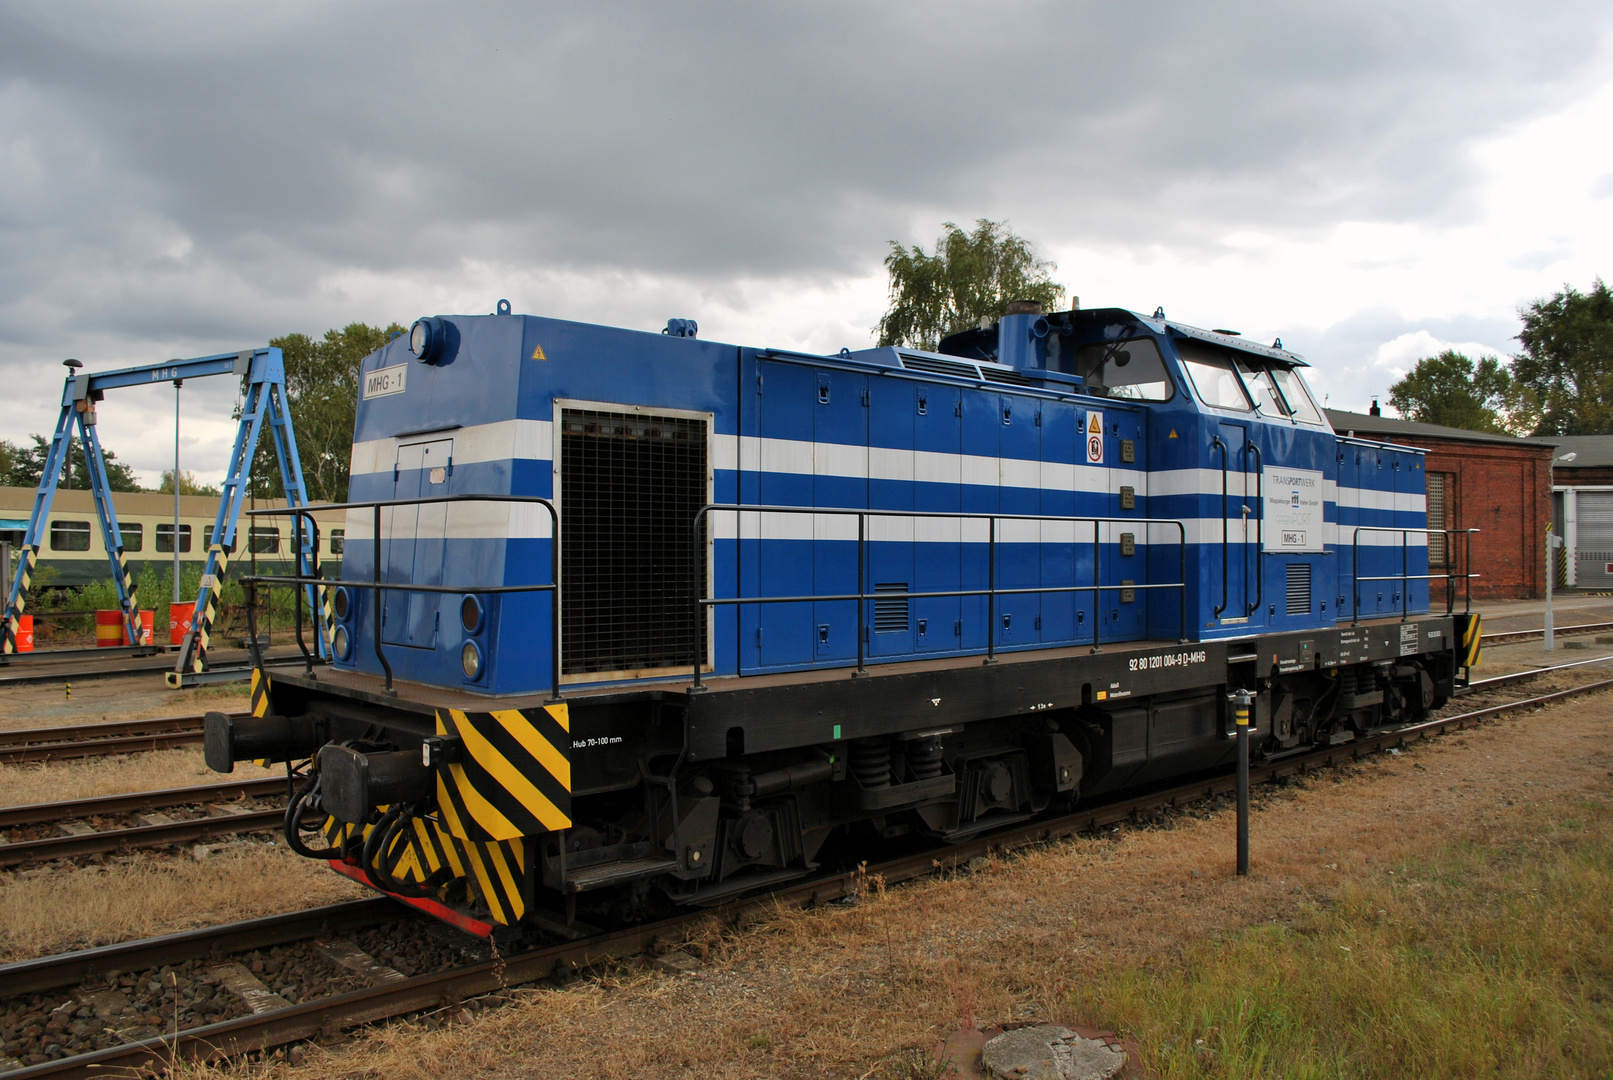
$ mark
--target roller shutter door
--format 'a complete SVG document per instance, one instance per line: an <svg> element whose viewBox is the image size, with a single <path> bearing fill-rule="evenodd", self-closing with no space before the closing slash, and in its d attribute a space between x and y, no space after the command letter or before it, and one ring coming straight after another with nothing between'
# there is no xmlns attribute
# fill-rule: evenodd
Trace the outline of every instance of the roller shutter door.
<svg viewBox="0 0 1613 1080"><path fill-rule="evenodd" d="M1613 492L1580 492L1577 497L1577 552L1576 565L1578 586L1584 588L1613 588Z"/></svg>

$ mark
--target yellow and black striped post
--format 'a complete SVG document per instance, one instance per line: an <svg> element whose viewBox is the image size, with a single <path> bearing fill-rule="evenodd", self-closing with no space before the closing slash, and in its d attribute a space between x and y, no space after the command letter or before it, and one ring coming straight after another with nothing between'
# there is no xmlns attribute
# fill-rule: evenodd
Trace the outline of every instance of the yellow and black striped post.
<svg viewBox="0 0 1613 1080"><path fill-rule="evenodd" d="M217 602L218 590L227 570L228 556L222 543L215 543L209 546L209 574L214 580L214 584L202 586L205 599L193 629L195 646L192 652L191 667L193 672L200 673L206 670L206 653L210 645L210 630L218 612Z"/></svg>
<svg viewBox="0 0 1613 1080"><path fill-rule="evenodd" d="M18 570L17 603L6 619L3 631L3 650L6 654L17 652L17 636L20 630L19 617L25 613L33 569L37 560L39 548L35 546L27 546L22 549Z"/></svg>
<svg viewBox="0 0 1613 1080"><path fill-rule="evenodd" d="M1482 614L1476 612L1460 613L1455 616L1455 630L1457 641L1455 650L1456 666L1460 668L1470 668L1480 666L1481 660Z"/></svg>

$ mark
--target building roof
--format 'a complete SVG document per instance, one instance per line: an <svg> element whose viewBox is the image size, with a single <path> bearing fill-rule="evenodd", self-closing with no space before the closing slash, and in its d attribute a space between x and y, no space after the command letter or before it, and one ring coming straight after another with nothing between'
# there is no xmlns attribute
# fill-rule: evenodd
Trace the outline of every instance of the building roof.
<svg viewBox="0 0 1613 1080"><path fill-rule="evenodd" d="M1353 431L1356 435L1415 445L1418 438L1493 444L1507 444L1521 447L1536 446L1548 447L1554 444L1548 440L1523 439L1503 434L1481 432L1384 416L1377 416L1331 409L1325 409L1326 416L1337 433L1344 434Z"/></svg>
<svg viewBox="0 0 1613 1080"><path fill-rule="evenodd" d="M1553 469L1613 468L1613 435L1591 435L1586 436L1561 436L1535 437L1528 441L1554 446L1555 450ZM1574 460L1565 462L1559 459L1570 453L1575 455Z"/></svg>

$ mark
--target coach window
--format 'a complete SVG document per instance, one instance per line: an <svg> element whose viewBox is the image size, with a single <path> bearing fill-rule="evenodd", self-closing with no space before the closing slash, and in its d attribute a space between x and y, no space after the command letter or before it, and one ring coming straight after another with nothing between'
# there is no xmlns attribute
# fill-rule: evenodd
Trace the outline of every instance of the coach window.
<svg viewBox="0 0 1613 1080"><path fill-rule="evenodd" d="M280 532L279 527L252 527L249 532L250 548L251 553L258 554L275 554L279 552Z"/></svg>
<svg viewBox="0 0 1613 1080"><path fill-rule="evenodd" d="M1075 356L1073 373L1082 377L1088 390L1109 397L1149 401L1167 401L1173 396L1174 388L1156 344L1151 338L1143 337L1110 342L1089 344L1080 347Z"/></svg>
<svg viewBox="0 0 1613 1080"><path fill-rule="evenodd" d="M1190 378L1202 401L1210 407L1247 411L1251 408L1230 358L1222 351L1190 341L1178 341L1178 348Z"/></svg>
<svg viewBox="0 0 1613 1080"><path fill-rule="evenodd" d="M156 551L160 553L174 553L174 526L170 523L159 523L156 528ZM179 552L188 553L192 548L191 529L190 524L180 524L179 529Z"/></svg>
<svg viewBox="0 0 1613 1080"><path fill-rule="evenodd" d="M214 526L206 526L204 529L204 542L206 547L210 550L214 542ZM232 543L224 546L225 553L233 553L236 546Z"/></svg>
<svg viewBox="0 0 1613 1080"><path fill-rule="evenodd" d="M90 525L89 521L52 520L50 530L50 548L55 551L90 551Z"/></svg>
<svg viewBox="0 0 1613 1080"><path fill-rule="evenodd" d="M131 523L119 522L119 528L124 551L130 553L143 551L143 525L139 523Z"/></svg>
<svg viewBox="0 0 1613 1080"><path fill-rule="evenodd" d="M344 553L345 535L345 529L332 529L329 534L329 550L332 555L340 555Z"/></svg>

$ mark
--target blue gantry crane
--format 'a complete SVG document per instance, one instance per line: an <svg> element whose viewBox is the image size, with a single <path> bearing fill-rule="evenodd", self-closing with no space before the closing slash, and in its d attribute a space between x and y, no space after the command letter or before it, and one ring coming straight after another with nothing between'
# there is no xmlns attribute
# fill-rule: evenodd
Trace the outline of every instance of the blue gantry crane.
<svg viewBox="0 0 1613 1080"><path fill-rule="evenodd" d="M216 617L219 584L226 571L257 443L266 423L275 450L288 506L308 505L286 392L282 350L270 347L131 367L96 374L72 369L65 382L61 408L24 538L18 570L7 598L3 627L3 651L15 653L19 616L25 612L30 581L47 531L50 507L76 431L83 443L93 498L129 641L138 641L138 605L96 430L96 405L111 389L229 374L243 381L243 396L238 425L193 612L192 628L182 642L175 669L168 677L169 685L183 685L206 670L212 625ZM320 587L309 585L308 598L316 626L316 644L320 657L329 656L329 619ZM297 549L297 574L303 577L314 577L316 538L305 532Z"/></svg>

